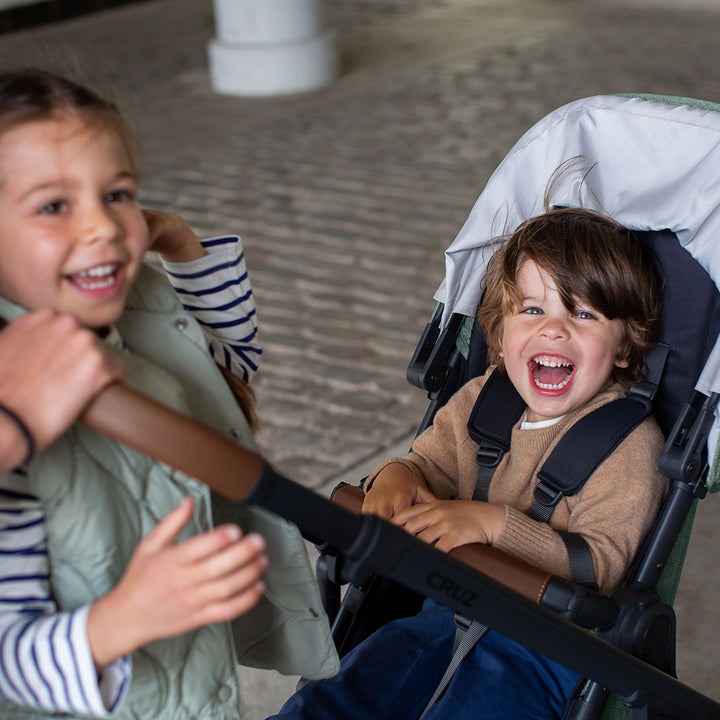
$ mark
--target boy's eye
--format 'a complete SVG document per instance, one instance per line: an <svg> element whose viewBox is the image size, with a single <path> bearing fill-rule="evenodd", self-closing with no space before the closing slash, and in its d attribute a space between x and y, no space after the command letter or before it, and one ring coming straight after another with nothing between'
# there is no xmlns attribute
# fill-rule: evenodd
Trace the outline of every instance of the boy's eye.
<svg viewBox="0 0 720 720"><path fill-rule="evenodd" d="M538 315L543 314L543 310L542 309L537 307L532 306L530 307L522 308L521 313L523 314Z"/></svg>
<svg viewBox="0 0 720 720"><path fill-rule="evenodd" d="M595 314L589 311L582 310L578 310L575 314L577 318L582 319L587 319L591 320L596 318Z"/></svg>
<svg viewBox="0 0 720 720"><path fill-rule="evenodd" d="M45 215L51 215L60 214L64 212L68 209L68 203L62 200L57 200L46 203L39 208L39 213Z"/></svg>

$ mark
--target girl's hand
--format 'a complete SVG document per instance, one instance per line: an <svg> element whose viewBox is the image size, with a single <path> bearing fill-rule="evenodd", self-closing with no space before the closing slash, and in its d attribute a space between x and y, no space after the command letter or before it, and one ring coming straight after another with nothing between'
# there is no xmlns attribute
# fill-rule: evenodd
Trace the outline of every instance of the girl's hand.
<svg viewBox="0 0 720 720"><path fill-rule="evenodd" d="M148 226L149 242L148 250L157 251L164 260L170 262L186 262L204 257L206 253L197 236L190 226L178 216L158 211L145 209L143 213Z"/></svg>
<svg viewBox="0 0 720 720"><path fill-rule="evenodd" d="M505 520L505 506L476 501L458 500L445 500L413 505L403 510L392 518L392 522L419 538L443 551L448 552L458 546L473 543L491 544L502 532Z"/></svg>
<svg viewBox="0 0 720 720"><path fill-rule="evenodd" d="M121 580L113 590L93 604L88 615L88 637L95 664L98 669L152 641L180 634L207 624L230 620L248 611L258 602L264 592L261 576L269 564L263 552L265 545L263 538L255 533L243 537L238 526L226 525L176 544L177 537L193 516L194 508L193 499L185 498L139 544Z"/></svg>
<svg viewBox="0 0 720 720"><path fill-rule="evenodd" d="M414 473L402 463L395 462L385 466L374 479L371 486L366 495L363 503L362 512L368 514L375 514L385 519L391 519L395 514L408 507L421 502L429 502L436 499L434 495Z"/></svg>

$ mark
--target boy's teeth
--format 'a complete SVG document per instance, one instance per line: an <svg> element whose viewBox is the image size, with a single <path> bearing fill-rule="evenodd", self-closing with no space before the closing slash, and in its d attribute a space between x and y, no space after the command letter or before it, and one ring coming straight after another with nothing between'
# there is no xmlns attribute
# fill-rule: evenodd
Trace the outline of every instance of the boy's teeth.
<svg viewBox="0 0 720 720"><path fill-rule="evenodd" d="M572 363L569 361L559 359L554 357L550 358L539 356L533 359L537 364L542 365L548 367L572 367Z"/></svg>
<svg viewBox="0 0 720 720"><path fill-rule="evenodd" d="M574 366L572 362L554 357L542 356L538 356L532 359L534 363L533 374L533 378L536 385L541 389L554 390L560 390L567 386L571 379L574 373ZM557 370L562 367L564 370Z"/></svg>
<svg viewBox="0 0 720 720"><path fill-rule="evenodd" d="M564 388L570 381L571 375L568 375L564 380L559 383L544 383L539 381L536 373L535 378L535 382L538 387L542 389L555 390Z"/></svg>

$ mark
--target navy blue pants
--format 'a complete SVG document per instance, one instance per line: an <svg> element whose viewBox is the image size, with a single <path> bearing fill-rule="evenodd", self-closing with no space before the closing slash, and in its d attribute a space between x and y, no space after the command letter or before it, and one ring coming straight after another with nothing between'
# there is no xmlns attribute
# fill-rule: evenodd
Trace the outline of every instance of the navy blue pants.
<svg viewBox="0 0 720 720"><path fill-rule="evenodd" d="M451 658L455 632L453 611L427 599L418 615L388 623L343 658L339 674L327 680L309 682L288 700L276 717L285 720L416 720L431 697ZM579 675L499 634L489 630L460 665L446 691L426 717L430 720L555 720L561 717L566 700L578 681Z"/></svg>

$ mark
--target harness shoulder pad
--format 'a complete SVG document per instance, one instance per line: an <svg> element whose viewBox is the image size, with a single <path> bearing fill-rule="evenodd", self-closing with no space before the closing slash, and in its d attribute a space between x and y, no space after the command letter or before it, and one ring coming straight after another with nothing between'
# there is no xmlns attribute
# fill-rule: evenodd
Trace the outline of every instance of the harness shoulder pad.
<svg viewBox="0 0 720 720"><path fill-rule="evenodd" d="M576 494L600 465L617 447L651 412L650 404L629 395L606 404L583 417L567 430L539 472L534 501L530 514L535 519L546 520L562 496Z"/></svg>
<svg viewBox="0 0 720 720"><path fill-rule="evenodd" d="M506 375L496 369L489 377L479 394L469 418L467 426L468 432L473 441L479 445L478 462L482 465L489 467L497 466L505 453L509 450L513 427L520 417L525 408L525 403Z"/></svg>

